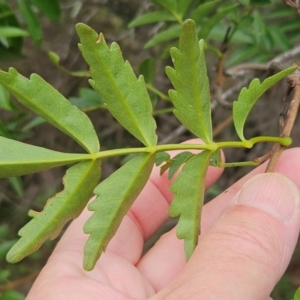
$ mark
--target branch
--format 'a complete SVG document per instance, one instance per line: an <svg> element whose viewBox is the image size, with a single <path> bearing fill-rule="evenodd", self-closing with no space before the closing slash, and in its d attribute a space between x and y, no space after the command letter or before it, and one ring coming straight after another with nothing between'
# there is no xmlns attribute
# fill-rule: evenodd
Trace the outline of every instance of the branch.
<svg viewBox="0 0 300 300"><path fill-rule="evenodd" d="M300 15L300 7L299 0L295 0L295 2L291 0L282 0L285 4L291 7Z"/></svg>
<svg viewBox="0 0 300 300"><path fill-rule="evenodd" d="M293 91L293 95L285 120L283 120L285 114L284 109L280 116L280 125L281 129L280 136L283 137L289 137L295 121L298 112L300 101L300 67L295 72L288 77L288 86L287 90L286 97ZM274 144L273 148L271 151L271 157L265 172L273 172L282 152L286 147L279 144ZM287 100L285 98L284 102Z"/></svg>

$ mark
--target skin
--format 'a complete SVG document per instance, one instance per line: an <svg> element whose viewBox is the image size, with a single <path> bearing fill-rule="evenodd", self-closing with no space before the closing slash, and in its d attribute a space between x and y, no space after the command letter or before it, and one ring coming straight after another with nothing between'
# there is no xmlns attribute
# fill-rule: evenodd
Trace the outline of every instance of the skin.
<svg viewBox="0 0 300 300"><path fill-rule="evenodd" d="M82 226L91 213L86 210L69 227L59 242L48 262L38 277L26 300L49 299L61 300L70 299L133 300L148 299L154 300L163 299L195 299L266 300L288 265L297 241L300 225L299 193L300 181L300 149L295 148L284 152L276 168L276 174L264 174L265 164L258 167L203 207L201 227L202 231L197 248L188 262L184 260L183 241L176 239L176 228L164 234L154 246L142 257L143 244L163 223L168 217L168 208L173 196L169 191L170 183L165 176L159 176L159 169L154 170L148 183L123 221L119 229L92 272L87 272L82 270L83 246L87 237L82 231ZM205 184L207 188L213 184L222 173L221 169L211 167L208 172ZM188 142L193 143L200 141L194 140Z"/></svg>

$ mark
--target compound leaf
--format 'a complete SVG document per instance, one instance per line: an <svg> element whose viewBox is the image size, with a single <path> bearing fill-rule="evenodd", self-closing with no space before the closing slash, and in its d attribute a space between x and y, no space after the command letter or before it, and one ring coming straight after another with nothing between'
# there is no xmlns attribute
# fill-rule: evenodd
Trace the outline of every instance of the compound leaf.
<svg viewBox="0 0 300 300"><path fill-rule="evenodd" d="M142 75L137 79L129 63L124 61L118 44L113 43L109 49L102 34L98 35L95 31L86 25L82 24L77 24L76 28L81 41L80 48L85 59L90 66L90 71L92 79L90 82L91 86L100 94L108 109L121 125L126 129L146 146L151 146L155 145L157 141L157 137L155 133L156 125L152 115L152 106L143 77Z"/></svg>
<svg viewBox="0 0 300 300"><path fill-rule="evenodd" d="M72 138L90 153L95 153L99 151L99 141L90 119L84 113L74 106L49 84L36 74L30 75L30 80L22 76L14 69L10 67L9 72L0 71L0 83L10 91L17 99L21 103L35 113L42 117L54 126Z"/></svg>
<svg viewBox="0 0 300 300"><path fill-rule="evenodd" d="M64 153L46 149L41 147L30 145L7 138L3 137L0 137L0 178L10 177L15 176L19 176L32 173L38 172L49 169L55 167L69 164L87 159L87 154L80 154Z"/></svg>
<svg viewBox="0 0 300 300"><path fill-rule="evenodd" d="M246 119L253 106L262 94L278 81L295 71L297 67L290 67L266 79L261 83L258 78L253 79L250 84L248 89L245 87L242 89L239 95L238 100L233 103L233 120L236 131L240 139L244 141L246 140L244 136L243 131Z"/></svg>
<svg viewBox="0 0 300 300"><path fill-rule="evenodd" d="M155 11L157 12L153 12L145 14L140 16L136 19L131 22L128 26L130 28L132 28L147 24L159 22L168 21L176 21L176 19L173 15L166 11Z"/></svg>
<svg viewBox="0 0 300 300"><path fill-rule="evenodd" d="M30 211L29 215L33 219L19 231L20 239L12 248L7 255L7 260L12 263L17 262L34 252L48 239L52 239L56 238L65 224L70 220L78 217L86 205L91 196L93 190L97 184L100 176L100 160L91 161L81 162L68 169L64 179L64 190L58 193L52 198L48 200L42 212Z"/></svg>
<svg viewBox="0 0 300 300"><path fill-rule="evenodd" d="M98 185L94 191L97 196L95 200L88 205L88 209L95 212L84 226L84 232L90 235L84 248L84 261L83 265L85 270L92 270L94 266L101 254L106 249L107 245L117 230L123 218L140 192L141 192L149 177L155 161L155 155L147 154L143 154L134 158L129 161L105 180Z"/></svg>
<svg viewBox="0 0 300 300"><path fill-rule="evenodd" d="M167 67L166 72L176 90L169 90L169 95L175 107L174 113L180 121L184 125L199 138L208 144L212 139L212 131L210 105L210 92L204 53L204 40L198 41L195 24L193 20L187 20L184 23L180 37L179 44L179 49L175 48L171 48L171 54L175 68Z"/></svg>
<svg viewBox="0 0 300 300"><path fill-rule="evenodd" d="M204 197L204 186L206 173L209 165L211 152L207 151L203 151L190 159L184 166L181 172L171 186L171 191L175 193L175 195L170 207L169 212L172 217L180 217L177 226L177 237L184 240L184 245L186 258L189 259L197 245L200 232L200 220Z"/></svg>

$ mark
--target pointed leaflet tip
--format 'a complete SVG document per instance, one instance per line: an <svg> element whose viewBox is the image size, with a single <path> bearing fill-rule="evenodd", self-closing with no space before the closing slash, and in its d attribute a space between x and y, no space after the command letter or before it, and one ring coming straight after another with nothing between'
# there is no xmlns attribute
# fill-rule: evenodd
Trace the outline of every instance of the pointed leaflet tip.
<svg viewBox="0 0 300 300"><path fill-rule="evenodd" d="M9 72L0 71L0 84L7 88L7 90L13 94L19 102L63 132L68 135L90 153L95 153L99 151L99 141L90 119L88 118L86 114L73 105L62 95L41 77L36 74L32 74L29 79L28 79L20 74L14 69L10 67Z"/></svg>
<svg viewBox="0 0 300 300"><path fill-rule="evenodd" d="M166 72L177 93L173 92L169 93L171 99L176 109L174 113L181 123L197 136L207 143L212 142L212 130L210 104L210 92L204 53L204 42L202 41L199 43L196 30L195 22L192 20L186 20L183 25L181 32L179 43L179 49L172 48L170 52L174 63L175 71L170 68L166 68Z"/></svg>
<svg viewBox="0 0 300 300"><path fill-rule="evenodd" d="M21 237L15 245L11 249L7 255L7 260L12 263L15 263L39 249L42 244L48 239L54 239L58 235L65 224L71 219L77 218L86 205L91 196L93 190L97 184L100 176L100 161L91 161L81 162L69 168L63 180L64 184L64 190L58 193L52 198L48 200L42 212L38 213L39 212L30 211L29 216L32 217L31 221L24 226L18 233Z"/></svg>
<svg viewBox="0 0 300 300"><path fill-rule="evenodd" d="M109 48L101 34L99 39L99 36L95 31L86 25L78 24L76 28L80 38L81 44L80 48L86 61L90 66L91 77L94 81L92 86L101 97L105 103L107 108L123 127L138 139L146 146L152 146L157 144L157 137L155 133L156 125L152 114L153 108L144 81L137 79L129 63L124 61L119 47L117 43L113 43Z"/></svg>
<svg viewBox="0 0 300 300"><path fill-rule="evenodd" d="M236 131L240 139L244 141L246 140L243 133L245 124L247 117L256 101L262 96L262 94L278 81L295 71L297 67L290 67L266 79L261 83L258 78L253 79L250 84L248 90L245 86L241 91L237 101L233 102L233 120Z"/></svg>
<svg viewBox="0 0 300 300"><path fill-rule="evenodd" d="M208 167L209 167L210 159L212 153L208 151L204 151L189 159L172 185L171 190L175 195L170 207L169 212L172 217L179 217L179 221L177 225L177 237L184 240L186 257L188 260L198 242L198 237L200 233L200 225L201 213L204 197L205 183L205 179Z"/></svg>
<svg viewBox="0 0 300 300"><path fill-rule="evenodd" d="M42 171L50 169L56 167L71 164L86 159L86 155L82 154L64 153L43 148L27 144L3 137L0 137L0 166L0 178L19 176Z"/></svg>

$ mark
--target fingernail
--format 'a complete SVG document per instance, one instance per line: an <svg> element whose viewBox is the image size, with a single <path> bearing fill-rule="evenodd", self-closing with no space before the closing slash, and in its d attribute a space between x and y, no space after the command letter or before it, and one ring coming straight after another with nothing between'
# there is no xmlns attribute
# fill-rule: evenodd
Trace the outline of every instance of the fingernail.
<svg viewBox="0 0 300 300"><path fill-rule="evenodd" d="M283 175L276 173L265 173L263 174L257 175L245 183L239 193L237 201L240 204L244 204L255 207L265 211L270 214L283 221L289 221L299 208L299 191L295 183Z"/></svg>

